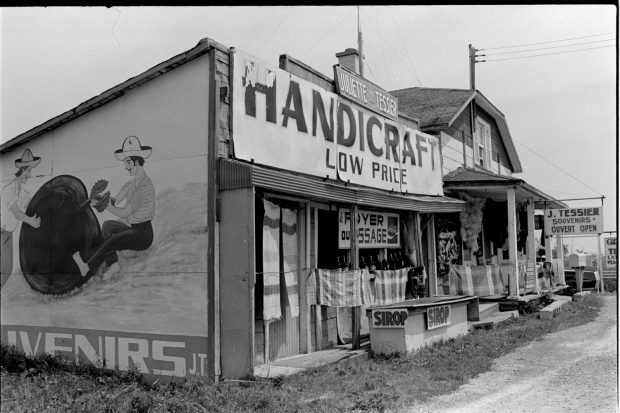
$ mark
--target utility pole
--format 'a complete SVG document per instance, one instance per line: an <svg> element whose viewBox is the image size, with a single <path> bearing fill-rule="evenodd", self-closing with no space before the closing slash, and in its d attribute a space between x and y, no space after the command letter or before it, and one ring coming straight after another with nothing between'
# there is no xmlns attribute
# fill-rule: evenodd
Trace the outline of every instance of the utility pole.
<svg viewBox="0 0 620 413"><path fill-rule="evenodd" d="M359 60L359 64L360 76L364 77L364 64L363 45L361 28L360 13L360 6L357 6L358 12L358 44Z"/></svg>
<svg viewBox="0 0 620 413"><path fill-rule="evenodd" d="M476 63L485 62L485 60L476 60L476 57L480 57L485 56L484 54L478 55L476 55L476 52L481 50L479 49L475 49L470 43L469 46L469 52L470 68L469 66L470 72L470 87L471 91L476 89L475 82L475 65Z"/></svg>

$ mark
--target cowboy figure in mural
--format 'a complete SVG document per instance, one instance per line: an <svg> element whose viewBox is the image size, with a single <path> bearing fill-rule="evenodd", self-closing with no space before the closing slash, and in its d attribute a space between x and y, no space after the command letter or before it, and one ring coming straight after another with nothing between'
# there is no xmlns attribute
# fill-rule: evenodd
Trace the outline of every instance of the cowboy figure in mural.
<svg viewBox="0 0 620 413"><path fill-rule="evenodd" d="M15 161L15 166L19 169L15 174L16 178L3 188L0 195L1 203L1 209L0 213L1 219L1 264L0 269L1 286L3 286L13 272L13 265L14 261L18 261L13 256L17 249L13 244L13 233L17 228L20 220L34 228L39 228L41 223L40 218L35 214L28 216L25 212L29 203L31 198L29 193L25 190L24 185L31 176L31 170L40 164L41 158L33 156L31 149L26 149L21 158Z"/></svg>
<svg viewBox="0 0 620 413"><path fill-rule="evenodd" d="M104 259L108 267L102 277L106 278L119 272L121 268L118 262L117 251L122 250L142 251L148 249L153 241L153 231L151 223L154 216L155 206L155 190L151 180L146 174L144 168L145 159L149 157L152 151L151 147L141 145L137 136L129 136L124 141L121 149L114 152L116 158L124 163L125 170L127 170L132 178L120 190L116 196L111 198L106 208L112 214L122 219L123 222L116 220L109 220L104 222L102 227L103 243L85 263L78 252L73 254L73 258L80 269L82 276L96 273ZM93 200L90 205L94 206L98 201Z"/></svg>

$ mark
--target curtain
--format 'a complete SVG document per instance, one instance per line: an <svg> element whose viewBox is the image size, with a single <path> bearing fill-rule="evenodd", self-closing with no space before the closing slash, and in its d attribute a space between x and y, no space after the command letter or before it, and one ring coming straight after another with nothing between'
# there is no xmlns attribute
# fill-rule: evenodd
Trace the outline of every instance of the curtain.
<svg viewBox="0 0 620 413"><path fill-rule="evenodd" d="M280 207L267 200L263 200L264 207L263 230L263 278L264 282L263 293L264 298L263 303L263 320L270 321L278 319L282 316L280 301L280 267L279 263L280 253Z"/></svg>
<svg viewBox="0 0 620 413"><path fill-rule="evenodd" d="M282 242L283 264L284 282L286 289L287 295L292 317L299 317L298 275L298 248L297 225L297 211L292 209L282 208Z"/></svg>

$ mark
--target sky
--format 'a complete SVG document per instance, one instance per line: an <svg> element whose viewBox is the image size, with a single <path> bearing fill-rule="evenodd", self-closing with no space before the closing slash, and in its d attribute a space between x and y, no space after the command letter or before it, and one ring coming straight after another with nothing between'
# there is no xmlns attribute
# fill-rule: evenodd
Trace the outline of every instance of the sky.
<svg viewBox="0 0 620 413"><path fill-rule="evenodd" d="M525 172L514 175L557 199L598 198L565 202L572 207L604 205L605 231L617 230L617 148L617 8L613 5L540 4L536 5L496 5L360 6L359 13L365 61L365 77L388 91L416 86L469 89L469 43L488 61L475 64L476 88L504 114ZM279 55L286 53L332 78L337 53L350 47L358 48L358 6L250 6L210 7L37 7L0 9L0 139L3 143L171 57L194 47L200 39L208 37L228 47L235 47L277 66ZM597 253L596 237L565 239L571 249Z"/></svg>

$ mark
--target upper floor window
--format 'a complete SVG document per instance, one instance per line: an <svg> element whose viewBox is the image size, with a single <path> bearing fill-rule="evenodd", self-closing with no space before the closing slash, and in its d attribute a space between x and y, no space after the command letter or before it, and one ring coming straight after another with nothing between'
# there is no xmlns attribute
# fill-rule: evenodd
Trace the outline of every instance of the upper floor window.
<svg viewBox="0 0 620 413"><path fill-rule="evenodd" d="M491 139L491 129L488 123L481 119L477 118L476 121L476 129L474 135L473 150L474 148L474 160L477 165L486 169L490 169L491 167L492 152Z"/></svg>

